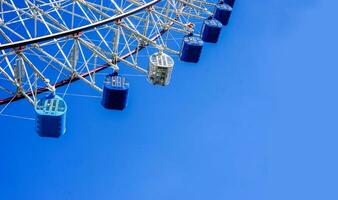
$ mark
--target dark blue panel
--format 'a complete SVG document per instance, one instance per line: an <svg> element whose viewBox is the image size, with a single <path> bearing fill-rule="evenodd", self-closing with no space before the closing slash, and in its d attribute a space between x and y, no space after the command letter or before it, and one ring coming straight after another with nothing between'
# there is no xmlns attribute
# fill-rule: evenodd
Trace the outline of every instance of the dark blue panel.
<svg viewBox="0 0 338 200"><path fill-rule="evenodd" d="M36 119L36 131L40 137L53 137L57 138L66 133L66 115L55 116L41 115L37 114Z"/></svg>
<svg viewBox="0 0 338 200"><path fill-rule="evenodd" d="M212 19L207 19L205 20L201 30L202 40L205 42L216 43L218 40L222 27L222 23L215 19L211 18Z"/></svg>
<svg viewBox="0 0 338 200"><path fill-rule="evenodd" d="M229 5L222 3L215 5L214 16L214 18L221 22L223 25L227 25L229 22L230 17L231 15L232 9Z"/></svg>
<svg viewBox="0 0 338 200"><path fill-rule="evenodd" d="M191 36L187 36L185 37L184 37L181 48L180 57L181 60L187 62L192 62L197 63L199 60L202 50L203 46L203 41L199 38L201 37Z"/></svg>
<svg viewBox="0 0 338 200"><path fill-rule="evenodd" d="M124 77L118 76L112 76L108 75L106 78L103 88L102 98L101 105L107 109L123 110L126 107L127 103L128 92L129 88L129 84L125 82L124 81Z"/></svg>

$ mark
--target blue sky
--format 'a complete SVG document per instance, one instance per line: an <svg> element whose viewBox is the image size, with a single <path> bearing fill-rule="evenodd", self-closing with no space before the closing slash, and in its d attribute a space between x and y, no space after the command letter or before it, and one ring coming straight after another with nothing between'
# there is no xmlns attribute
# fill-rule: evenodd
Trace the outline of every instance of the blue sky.
<svg viewBox="0 0 338 200"><path fill-rule="evenodd" d="M336 146L337 132L337 55L337 1L302 0L294 1L261 0L257 1L237 0L230 25L224 29L218 44L206 44L199 64L176 63L171 83L168 87L154 87L141 77L133 77L129 79L131 85L128 108L122 112L104 110L100 105L99 99L91 98L67 97L68 113L67 135L58 140L38 137L34 131L34 122L0 117L0 148L0 200L33 199L65 200L114 199L162 200L169 199L257 200L298 199L338 199L334 192L337 175ZM20 101L8 111L23 112L33 112L26 102ZM73 91L95 94L93 90L78 82L72 86Z"/></svg>

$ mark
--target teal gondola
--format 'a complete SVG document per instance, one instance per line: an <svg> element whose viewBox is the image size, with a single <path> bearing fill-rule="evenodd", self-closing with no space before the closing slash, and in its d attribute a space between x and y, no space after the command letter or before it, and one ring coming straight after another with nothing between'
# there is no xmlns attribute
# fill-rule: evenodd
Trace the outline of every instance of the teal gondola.
<svg viewBox="0 0 338 200"><path fill-rule="evenodd" d="M65 101L61 97L54 94L49 95L40 99L37 103L35 107L36 117L36 131L39 136L44 137L50 137L57 138L65 134L66 130L66 119L67 105Z"/></svg>

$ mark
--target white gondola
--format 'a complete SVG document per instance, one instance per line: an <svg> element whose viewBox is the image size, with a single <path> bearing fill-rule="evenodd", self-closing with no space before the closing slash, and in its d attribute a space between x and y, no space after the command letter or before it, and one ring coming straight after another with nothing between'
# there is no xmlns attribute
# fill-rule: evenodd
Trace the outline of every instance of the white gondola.
<svg viewBox="0 0 338 200"><path fill-rule="evenodd" d="M174 62L172 58L168 55L162 52L158 52L160 53L155 53L150 56L149 61L148 78L149 82L155 85L160 85L164 86L169 84L170 83L171 75L173 70Z"/></svg>

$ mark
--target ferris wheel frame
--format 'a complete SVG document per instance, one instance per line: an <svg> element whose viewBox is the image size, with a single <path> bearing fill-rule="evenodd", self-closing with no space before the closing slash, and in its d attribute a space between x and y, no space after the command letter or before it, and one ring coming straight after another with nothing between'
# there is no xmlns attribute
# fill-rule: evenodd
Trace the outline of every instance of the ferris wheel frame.
<svg viewBox="0 0 338 200"><path fill-rule="evenodd" d="M0 72L17 89L14 93L0 84L0 88L12 95L5 98L0 98L0 105L6 105L0 113L11 103L24 98L36 108L39 101L38 95L45 92L52 92L39 100L49 102L48 98L54 98L56 88L67 85L64 95L65 97L70 83L81 80L96 90L102 93L102 99L101 104L108 109L105 105L112 105L111 103L105 104L110 101L106 91L116 93L108 88L105 81L102 87L98 86L95 80L96 73L108 68L112 68L115 75L120 69L116 64L121 62L148 76L148 82L157 85L165 85L169 84L174 63L173 59L163 51L169 52L171 55L178 56L181 61L188 62L198 62L204 42L216 43L220 34L221 27L227 25L233 7L228 5L235 0L221 0L217 3L206 0L152 0L148 2L141 0L124 0L132 5L126 6L125 11L118 7L114 0L110 0L119 12L114 11L112 16L105 13L98 13L99 17L92 16L88 17L80 4L84 0L79 0L73 3L71 27L63 21L62 17L58 13L63 23L59 23L48 13L40 19L48 29L49 34L36 36L37 26L30 30L26 27L25 23L14 6L14 10L18 15L19 21L23 26L29 37L16 40L12 40L0 28L0 33L7 43L0 43L0 51L2 55L1 62L5 62L5 68L0 67ZM89 24L74 27L75 3L80 7L86 19ZM146 47L148 54L148 71L138 64L139 52ZM54 68L58 74L56 80L51 85L49 74L44 71L49 67ZM169 35L173 38L179 50L168 46ZM48 64L42 66L30 56L35 56ZM37 19L28 6L26 11L31 12L26 19ZM82 44L92 55L85 56L81 46ZM54 48L59 49L56 53L51 50L44 50L51 45L55 45ZM195 26L196 21L203 23L196 32ZM51 18L55 26L45 21L44 17ZM87 63L92 62L93 55L95 55L95 63L89 67ZM102 36L99 31L109 29L108 33ZM120 35L123 36L122 49L119 49L120 41ZM55 96L54 102L63 101L61 97ZM179 44L176 37L183 34L183 38ZM105 63L96 64L97 56ZM4 24L3 12L0 18L0 25ZM148 45L154 49L153 54L149 54ZM91 36L93 32L99 35L98 40ZM54 0L47 0L53 5L53 9L58 12L54 5ZM70 49L65 46L69 40L72 45ZM113 39L106 37L113 30ZM82 64L78 65L79 56L82 56ZM109 51L100 46L104 42ZM117 109L124 109L125 105L118 105ZM57 63L59 70L53 66L52 62ZM38 79L44 86L37 85ZM30 36L30 31L35 33L34 37ZM49 63L45 60L43 56L50 59ZM67 2L67 0L55 0L61 2ZM53 27L54 31L49 30L49 26ZM63 68L69 73L62 73ZM148 26L152 28L148 34ZM175 37L171 32L178 33ZM145 24L139 27L141 21ZM36 0L43 3L45 0ZM62 52L61 58L57 55ZM96 18L92 22L91 17ZM47 117L42 115L40 119ZM63 48L69 49L64 52ZM108 45L105 40L110 41ZM12 64L14 58L16 63ZM59 80L61 73L63 77ZM106 77L113 75L109 73ZM13 4L13 0L8 0ZM112 7L107 10L112 11ZM30 58L36 63L32 63ZM123 76L121 80L126 80ZM102 42L98 43L101 38Z"/></svg>

